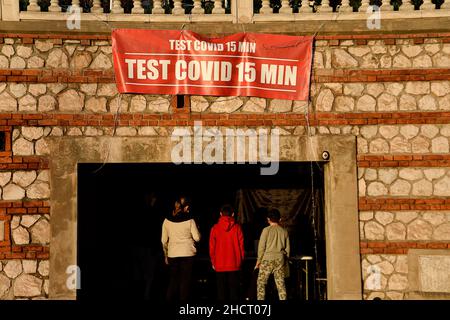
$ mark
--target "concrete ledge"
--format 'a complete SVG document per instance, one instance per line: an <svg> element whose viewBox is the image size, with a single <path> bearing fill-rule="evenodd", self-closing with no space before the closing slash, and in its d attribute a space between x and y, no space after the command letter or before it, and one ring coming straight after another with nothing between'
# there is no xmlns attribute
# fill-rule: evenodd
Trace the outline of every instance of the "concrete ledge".
<svg viewBox="0 0 450 320"><path fill-rule="evenodd" d="M155 22L228 22L232 22L234 18L231 14L189 15L176 15L154 14L116 14L94 13L81 13L81 22L90 21L121 22L133 22L131 23L142 22L148 23ZM34 21L66 21L69 17L67 13L59 12L30 12L24 11L19 13L21 22L30 22L27 20Z"/></svg>
<svg viewBox="0 0 450 320"><path fill-rule="evenodd" d="M255 14L253 20L257 22L293 21L309 21L313 20L318 21L335 21L362 20L366 21L371 16L365 12L348 12L342 13L334 12L324 13L319 14L315 13L301 13L279 14ZM424 11L416 10L414 11L381 11L380 14L381 22L385 19L405 19L405 20L421 18L427 18L450 17L450 10L440 10Z"/></svg>
<svg viewBox="0 0 450 320"><path fill-rule="evenodd" d="M382 19L380 30L369 30L365 20L344 20L328 21L312 20L290 21L263 21L255 23L239 24L219 20L224 23L217 23L217 18L221 19L220 15L211 15L212 22L196 22L195 16L191 22L183 20L179 22L167 21L157 21L156 17L146 22L140 21L95 21L81 20L81 30L68 30L65 20L58 20L50 21L46 20L12 21L0 21L0 33L21 33L34 34L39 33L76 35L81 34L110 35L113 28L162 29L160 30L179 29L191 30L198 33L209 35L226 35L245 31L250 32L280 34L311 35L341 35L404 34L450 32L450 19L446 17L399 19ZM233 19L228 14L223 18Z"/></svg>

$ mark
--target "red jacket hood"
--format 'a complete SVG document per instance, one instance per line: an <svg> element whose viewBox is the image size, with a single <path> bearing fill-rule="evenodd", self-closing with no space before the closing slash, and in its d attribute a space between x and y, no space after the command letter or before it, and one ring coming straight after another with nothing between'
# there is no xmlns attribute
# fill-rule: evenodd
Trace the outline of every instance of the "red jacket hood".
<svg viewBox="0 0 450 320"><path fill-rule="evenodd" d="M221 216L215 226L211 229L209 245L211 261L216 272L228 272L237 271L240 269L244 256L244 241L241 226L237 223L233 217L225 216Z"/></svg>
<svg viewBox="0 0 450 320"><path fill-rule="evenodd" d="M236 223L234 217L226 216L221 216L219 219L218 224L219 228L223 229L224 231L229 232Z"/></svg>

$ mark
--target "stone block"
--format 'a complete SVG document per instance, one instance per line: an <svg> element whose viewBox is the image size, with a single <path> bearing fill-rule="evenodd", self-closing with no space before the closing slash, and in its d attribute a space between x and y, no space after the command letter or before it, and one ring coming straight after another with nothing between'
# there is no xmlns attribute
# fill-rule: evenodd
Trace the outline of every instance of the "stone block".
<svg viewBox="0 0 450 320"><path fill-rule="evenodd" d="M449 241L450 239L450 222L439 225L439 226L436 227L433 233L433 239L441 241Z"/></svg>
<svg viewBox="0 0 450 320"><path fill-rule="evenodd" d="M367 190L367 195L370 196L382 196L387 194L387 189L384 184L383 184L379 182L373 182L369 184Z"/></svg>
<svg viewBox="0 0 450 320"><path fill-rule="evenodd" d="M385 231L382 225L374 221L370 221L364 224L364 232L367 240L384 240L384 235Z"/></svg>
<svg viewBox="0 0 450 320"><path fill-rule="evenodd" d="M398 222L394 222L386 226L386 235L387 239L391 241L396 240L405 240L406 238L406 228L403 223Z"/></svg>
<svg viewBox="0 0 450 320"><path fill-rule="evenodd" d="M45 277L49 275L49 261L47 260L42 260L39 264L38 270L39 274L40 274Z"/></svg>
<svg viewBox="0 0 450 320"><path fill-rule="evenodd" d="M423 292L440 293L450 293L450 256L438 255L423 255L418 258L420 290Z"/></svg>
<svg viewBox="0 0 450 320"><path fill-rule="evenodd" d="M11 183L10 184L3 188L3 200L22 200L25 195L25 190L19 186Z"/></svg>
<svg viewBox="0 0 450 320"><path fill-rule="evenodd" d="M416 110L417 108L417 104L416 100L413 95L408 94L404 94L400 96L399 107L399 109L403 111L410 110Z"/></svg>
<svg viewBox="0 0 450 320"><path fill-rule="evenodd" d="M389 126L385 125L387 126L381 126L379 127L379 131L382 136L387 139L390 139L396 136L399 132L399 127L390 125Z"/></svg>
<svg viewBox="0 0 450 320"><path fill-rule="evenodd" d="M400 212L396 212L396 220L401 221L401 222L406 224L412 221L418 217L418 213L414 211L398 211Z"/></svg>
<svg viewBox="0 0 450 320"><path fill-rule="evenodd" d="M99 53L94 59L94 60L90 66L90 68L95 69L110 69L112 68L112 64L110 58L106 55L103 53Z"/></svg>
<svg viewBox="0 0 450 320"><path fill-rule="evenodd" d="M389 146L387 141L383 139L379 138L374 140L369 143L369 149L370 153L376 153L374 154L381 153L388 153L389 151Z"/></svg>
<svg viewBox="0 0 450 320"><path fill-rule="evenodd" d="M41 244L48 244L50 240L50 226L49 222L45 219L40 219L31 229L31 231L32 243Z"/></svg>
<svg viewBox="0 0 450 320"><path fill-rule="evenodd" d="M431 225L427 222L423 220L419 219L417 219L409 224L407 228L407 239L410 240L430 240L432 237L433 229Z"/></svg>
<svg viewBox="0 0 450 320"><path fill-rule="evenodd" d="M404 137L409 140L410 139L414 137L419 133L419 129L417 126L411 125L405 125L400 128L400 132L403 136Z"/></svg>
<svg viewBox="0 0 450 320"><path fill-rule="evenodd" d="M26 193L28 198L33 199L46 199L50 197L50 188L48 183L40 181L35 181L32 185L28 187Z"/></svg>
<svg viewBox="0 0 450 320"><path fill-rule="evenodd" d="M243 105L243 101L240 98L236 97L218 97L212 104L210 108L210 111L216 113L231 113L236 111Z"/></svg>
<svg viewBox="0 0 450 320"><path fill-rule="evenodd" d="M382 211L378 211L376 212L375 213L375 219L384 226L392 222L394 218L394 214L390 212Z"/></svg>
<svg viewBox="0 0 450 320"><path fill-rule="evenodd" d="M408 280L406 276L405 275L397 274L393 274L389 279L388 286L389 290L402 291L406 290L408 286Z"/></svg>
<svg viewBox="0 0 450 320"><path fill-rule="evenodd" d="M36 273L37 269L37 261L35 260L24 260L22 261L23 267L23 272L27 274L32 274Z"/></svg>
<svg viewBox="0 0 450 320"><path fill-rule="evenodd" d="M445 176L439 180L434 184L434 190L433 194L436 196L443 196L447 197L450 196L450 178L449 176Z"/></svg>
<svg viewBox="0 0 450 320"><path fill-rule="evenodd" d="M269 112L276 113L280 113L291 112L292 110L292 100L274 99L272 99L269 104Z"/></svg>
<svg viewBox="0 0 450 320"><path fill-rule="evenodd" d="M428 82L424 82L417 81L413 82L407 82L405 89L406 93L412 94L415 95L420 95L429 94L430 92L430 83Z"/></svg>
<svg viewBox="0 0 450 320"><path fill-rule="evenodd" d="M26 228L22 227L23 226L19 226L13 230L12 231L12 237L14 241L14 243L18 245L22 245L29 244L30 242L30 237L29 233Z"/></svg>
<svg viewBox="0 0 450 320"><path fill-rule="evenodd" d="M339 68L353 68L358 66L358 64L357 60L352 57L349 53L342 49L335 49L332 56L333 66Z"/></svg>
<svg viewBox="0 0 450 320"><path fill-rule="evenodd" d="M356 110L359 111L375 111L376 109L376 101L372 96L368 95L364 95L358 99L356 103Z"/></svg>
<svg viewBox="0 0 450 320"><path fill-rule="evenodd" d="M348 112L353 111L355 103L353 98L346 96L338 96L335 100L334 102L335 106L335 110L339 112Z"/></svg>
<svg viewBox="0 0 450 320"><path fill-rule="evenodd" d="M62 49L58 48L56 48L51 51L48 56L46 62L46 67L53 68L67 68L68 66L68 58L66 54Z"/></svg>
<svg viewBox="0 0 450 320"><path fill-rule="evenodd" d="M331 90L329 89L325 89L320 92L318 96L315 104L317 111L321 111L325 112L333 110L332 109L333 104L334 100L334 96Z"/></svg>
<svg viewBox="0 0 450 320"><path fill-rule="evenodd" d="M6 264L3 271L10 279L14 279L18 277L22 272L23 270L22 265L20 260L9 260Z"/></svg>
<svg viewBox="0 0 450 320"><path fill-rule="evenodd" d="M384 168L378 170L378 179L387 185L391 184L397 177L398 175L398 169L390 168Z"/></svg>
<svg viewBox="0 0 450 320"><path fill-rule="evenodd" d="M19 276L14 283L14 295L17 297L35 297L41 295L42 284L43 282L42 280L34 276L26 274Z"/></svg>
<svg viewBox="0 0 450 320"><path fill-rule="evenodd" d="M107 112L107 110L106 105L107 101L105 97L98 97L100 98L95 97L91 97L86 101L86 105L85 107L86 111L89 111L95 113L102 113ZM145 108L145 102L144 104L144 108L143 111ZM144 100L145 101L145 97Z"/></svg>
<svg viewBox="0 0 450 320"><path fill-rule="evenodd" d="M433 110L437 110L438 106L437 107L437 103L434 97L430 95L425 95L418 100L418 104L419 110L425 110L429 111Z"/></svg>
<svg viewBox="0 0 450 320"><path fill-rule="evenodd" d="M80 92L75 91L74 89L69 89L58 96L58 100L59 110L65 112L81 112L84 106L84 94Z"/></svg>
<svg viewBox="0 0 450 320"><path fill-rule="evenodd" d="M411 188L411 184L406 181L402 179L398 179L391 185L390 186L389 191L390 195L399 196L408 196L410 192Z"/></svg>
<svg viewBox="0 0 450 320"><path fill-rule="evenodd" d="M144 112L147 106L147 102L145 96L141 95L137 95L133 97L132 98L130 102L130 112ZM105 111L106 109L106 98L105 100Z"/></svg>
<svg viewBox="0 0 450 320"><path fill-rule="evenodd" d="M28 187L35 180L37 175L35 171L15 171L13 175L13 182L23 188Z"/></svg>
<svg viewBox="0 0 450 320"><path fill-rule="evenodd" d="M17 111L17 104L18 106L17 100L12 97L11 95L6 92L2 92L4 93L0 94L0 111L3 112L13 112Z"/></svg>
<svg viewBox="0 0 450 320"><path fill-rule="evenodd" d="M207 99L202 96L192 96L190 97L191 101L191 111L194 112L204 112L209 107L209 103ZM256 107L260 104L256 103L260 100L251 100L254 98L251 98L246 104L243 109L243 111L248 112L263 112L264 108L263 109L262 107L262 111L251 111L254 110L258 110L260 109ZM265 99L257 98L254 99L259 99L264 100L264 106L265 108ZM245 108L247 107L248 109Z"/></svg>
<svg viewBox="0 0 450 320"><path fill-rule="evenodd" d="M0 273L0 299L6 299L6 297L11 286L11 281L9 278L4 275Z"/></svg>

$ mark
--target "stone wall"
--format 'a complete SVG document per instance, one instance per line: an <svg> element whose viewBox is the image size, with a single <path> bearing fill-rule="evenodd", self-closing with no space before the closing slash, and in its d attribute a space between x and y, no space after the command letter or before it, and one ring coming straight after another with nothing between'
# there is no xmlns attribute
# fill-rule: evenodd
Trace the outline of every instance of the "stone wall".
<svg viewBox="0 0 450 320"><path fill-rule="evenodd" d="M371 254L365 256L362 260L362 269L364 284L364 298L369 300L378 297L382 299L401 300L405 298L405 292L407 292L408 284L408 268L407 257L404 255L377 255ZM380 287L379 291L373 291L369 284L371 273L371 266L377 266L381 272Z"/></svg>
<svg viewBox="0 0 450 320"><path fill-rule="evenodd" d="M0 58L0 68L5 69L14 69L59 68L84 69L88 67L92 69L113 69L110 41L101 40L89 42L91 40L65 40L62 47L62 39L40 40L36 40L34 44L25 44L17 38L4 38Z"/></svg>
<svg viewBox="0 0 450 320"><path fill-rule="evenodd" d="M0 43L0 131L7 132L6 150L0 153L0 299L48 298L48 259L51 248L49 241L50 211L49 152L45 138L53 136L169 136L175 126L189 126L200 119L206 127L277 128L284 135L353 135L357 137L358 177L360 208L360 248L364 299L404 299L409 297L408 250L415 248L450 250L450 68L450 39L444 34L395 35L337 36L318 36L315 43L313 79L310 102L241 97L214 97L192 96L185 108L176 108L171 96L118 94L114 81L110 38L106 36L18 35L2 35ZM375 288L370 285L373 266L381 271L380 285Z"/></svg>
<svg viewBox="0 0 450 320"><path fill-rule="evenodd" d="M436 34L432 36L424 35L420 38L415 36L408 38L396 37L380 37L376 40L361 38L357 40L348 40L343 35L341 41L336 42L336 37L331 40L317 40L315 43L314 68L333 69L391 69L414 68L445 68L450 67L450 43L446 43L446 38L442 41L442 35ZM36 39L33 44L26 38L4 38L2 47L0 51L0 68L5 69L65 68L74 69L94 69L113 70L111 42L107 37L99 36L104 40L53 38L55 39Z"/></svg>
<svg viewBox="0 0 450 320"><path fill-rule="evenodd" d="M381 169L367 168L363 168L359 170L360 179L359 180L359 196L371 196L376 197L381 196L386 197L386 196L427 197L433 197L450 196L450 172L448 168L411 168L385 168Z"/></svg>
<svg viewBox="0 0 450 320"><path fill-rule="evenodd" d="M442 43L439 39L433 38L427 38L420 42L415 39L395 39L373 40L346 40L339 43L339 46L334 48L329 46L329 41L317 41L315 57L317 68L359 68L370 69L433 68L441 68L450 66L450 43ZM364 43L364 45L357 45L357 43Z"/></svg>
<svg viewBox="0 0 450 320"><path fill-rule="evenodd" d="M315 111L343 113L350 112L384 112L407 111L450 111L450 81L434 81L430 82L416 81L409 81L404 83L391 82L379 83L356 82L352 83L323 83L312 85L311 90L311 99ZM12 82L0 84L0 112L71 112L104 113L116 112L118 108L118 93L114 83L72 83L68 84L60 83L20 83ZM191 96L191 112L200 113L292 113L305 112L307 104L303 101L295 101L272 99L237 97L213 97ZM170 109L170 97L166 96L138 95L124 94L120 96L120 111L124 113L168 113Z"/></svg>
<svg viewBox="0 0 450 320"><path fill-rule="evenodd" d="M360 211L360 238L363 240L386 240L390 241L407 240L411 241L419 240L450 241L450 211L396 211L392 212L386 211Z"/></svg>
<svg viewBox="0 0 450 320"><path fill-rule="evenodd" d="M25 260L15 259L13 260L0 260L0 296L3 299L29 299L31 298L35 300L44 299L48 296L49 280L49 264L48 260L33 260L27 259Z"/></svg>
<svg viewBox="0 0 450 320"><path fill-rule="evenodd" d="M5 194L13 194L15 198L23 198L30 195L27 187L34 185L39 190L42 179L46 180L46 191L48 187L48 175L46 170L39 172L33 171L17 171L13 173L4 171L0 174L3 198L1 202L0 221L5 224L5 233L0 239L0 253L2 257L0 261L0 298L5 299L42 299L48 297L49 281L49 260L50 224L49 205L40 200L18 201L5 201Z"/></svg>

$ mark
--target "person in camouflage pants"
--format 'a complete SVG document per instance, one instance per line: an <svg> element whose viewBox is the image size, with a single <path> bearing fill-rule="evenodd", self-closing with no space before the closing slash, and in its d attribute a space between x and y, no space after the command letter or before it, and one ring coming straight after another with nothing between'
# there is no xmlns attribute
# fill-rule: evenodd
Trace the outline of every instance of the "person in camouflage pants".
<svg viewBox="0 0 450 320"><path fill-rule="evenodd" d="M287 298L285 283L285 260L289 257L290 251L290 246L288 233L284 228L279 225L280 217L280 213L276 208L269 211L267 218L269 226L263 229L258 246L258 259L255 268L259 268L257 283L257 300L265 300L265 289L269 276L273 273L280 300L286 300Z"/></svg>
<svg viewBox="0 0 450 320"><path fill-rule="evenodd" d="M279 298L281 300L286 300L287 298L286 290L285 285L285 281L284 262L282 258L277 260L263 260L259 267L259 272L257 282L257 300L265 300L265 288L269 278L270 274L274 273L274 278L278 292Z"/></svg>

